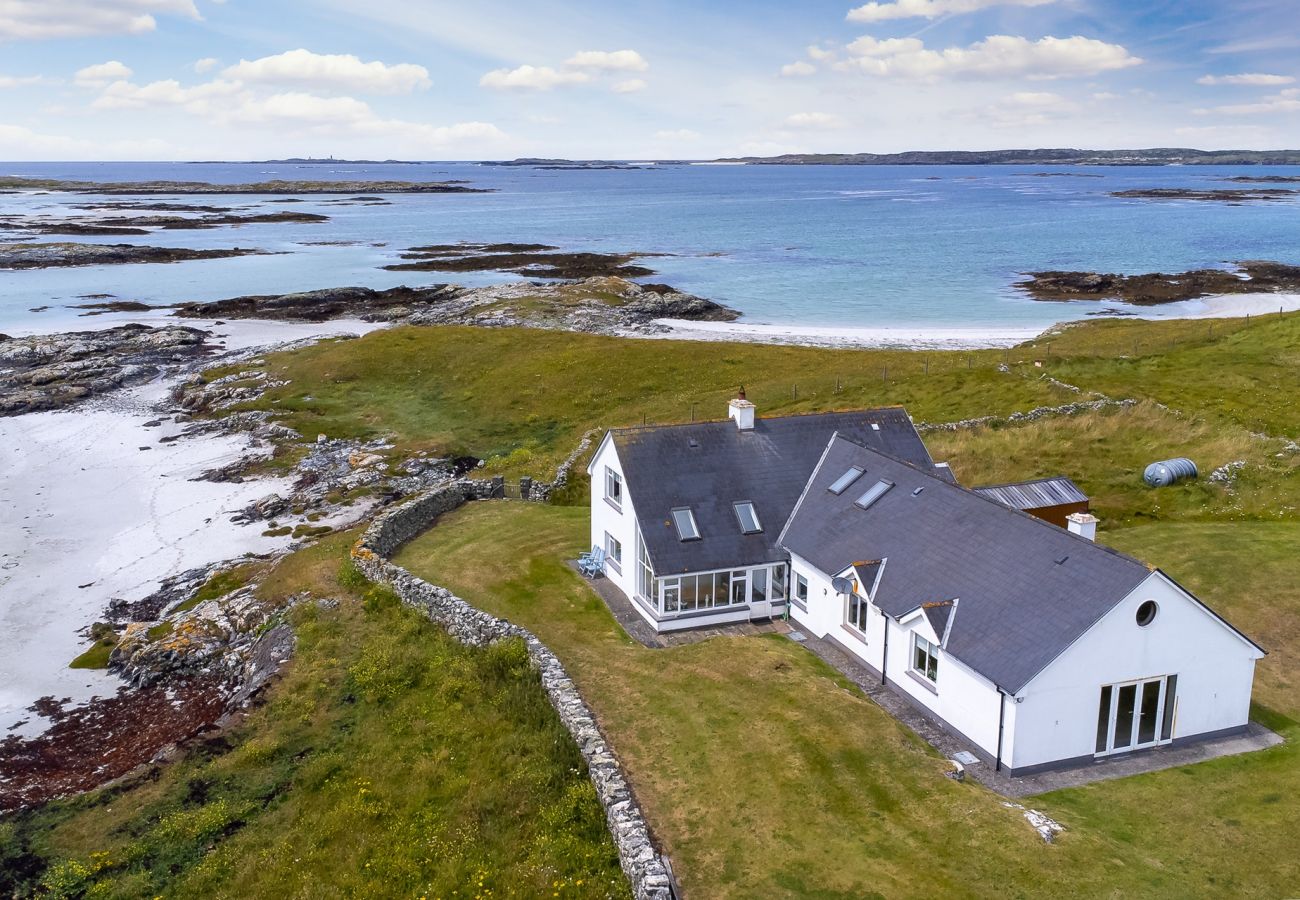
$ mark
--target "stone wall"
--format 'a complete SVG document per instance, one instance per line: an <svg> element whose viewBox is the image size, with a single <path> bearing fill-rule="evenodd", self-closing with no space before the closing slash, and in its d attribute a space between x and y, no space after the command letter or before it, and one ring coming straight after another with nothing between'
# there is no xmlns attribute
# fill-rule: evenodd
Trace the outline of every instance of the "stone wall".
<svg viewBox="0 0 1300 900"><path fill-rule="evenodd" d="M637 900L670 900L674 896L667 866L651 842L647 823L616 758L603 737L592 714L558 658L529 631L477 609L444 588L427 583L388 560L401 545L426 530L435 519L473 499L492 495L491 482L462 480L435 489L384 513L368 528L351 552L356 565L370 580L389 584L404 602L419 609L459 641L470 646L483 646L508 638L522 638L550 701L582 752L620 856L621 864L631 883Z"/></svg>

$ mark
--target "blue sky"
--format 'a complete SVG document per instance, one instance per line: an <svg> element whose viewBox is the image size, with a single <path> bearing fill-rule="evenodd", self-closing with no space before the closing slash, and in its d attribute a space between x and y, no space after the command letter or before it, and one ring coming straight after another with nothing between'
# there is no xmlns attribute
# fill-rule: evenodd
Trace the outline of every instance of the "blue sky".
<svg viewBox="0 0 1300 900"><path fill-rule="evenodd" d="M744 154L1046 146L1259 148L1300 146L1300 20L1292 0L1154 0L938 0L686 2L402 2L390 0L0 0L0 159L252 159L294 155L430 159L507 158L517 156L705 158Z"/></svg>

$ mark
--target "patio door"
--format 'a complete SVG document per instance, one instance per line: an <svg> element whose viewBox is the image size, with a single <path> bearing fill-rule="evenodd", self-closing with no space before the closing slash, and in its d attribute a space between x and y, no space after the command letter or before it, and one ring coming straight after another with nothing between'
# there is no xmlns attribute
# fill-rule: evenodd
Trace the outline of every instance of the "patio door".
<svg viewBox="0 0 1300 900"><path fill-rule="evenodd" d="M769 570L765 568L755 568L749 570L748 577L749 591L750 619L770 619L772 615L772 604L769 598Z"/></svg>
<svg viewBox="0 0 1300 900"><path fill-rule="evenodd" d="M1171 741L1175 705L1177 676L1168 676L1104 686L1101 688L1095 754L1106 755L1151 747Z"/></svg>

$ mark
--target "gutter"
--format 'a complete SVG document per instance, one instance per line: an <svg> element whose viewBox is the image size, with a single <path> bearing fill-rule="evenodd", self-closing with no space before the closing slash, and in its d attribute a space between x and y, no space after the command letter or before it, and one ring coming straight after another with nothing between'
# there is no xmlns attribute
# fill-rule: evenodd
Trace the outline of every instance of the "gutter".
<svg viewBox="0 0 1300 900"><path fill-rule="evenodd" d="M884 626L884 635L882 647L881 684L886 686L887 682L887 657L888 649L889 621L890 617L886 614Z"/></svg>

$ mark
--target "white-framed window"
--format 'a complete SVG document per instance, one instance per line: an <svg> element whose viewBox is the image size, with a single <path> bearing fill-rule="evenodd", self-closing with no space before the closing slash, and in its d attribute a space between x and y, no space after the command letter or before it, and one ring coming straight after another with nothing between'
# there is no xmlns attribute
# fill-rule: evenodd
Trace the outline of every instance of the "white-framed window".
<svg viewBox="0 0 1300 900"><path fill-rule="evenodd" d="M623 496L623 485L622 476L608 465L605 469L605 499L621 511Z"/></svg>
<svg viewBox="0 0 1300 900"><path fill-rule="evenodd" d="M692 511L688 506L671 510L671 514L679 536L679 540L684 542L698 540L701 536Z"/></svg>
<svg viewBox="0 0 1300 900"><path fill-rule="evenodd" d="M641 596L651 601L657 607L659 599L660 586L655 574L647 549L638 528L636 539L636 545L638 549L637 570L637 589Z"/></svg>
<svg viewBox="0 0 1300 900"><path fill-rule="evenodd" d="M733 504L742 533L747 534L759 533L763 530L752 501L740 501Z"/></svg>
<svg viewBox="0 0 1300 900"><path fill-rule="evenodd" d="M614 567L621 572L621 566L623 559L621 542L607 532L605 534L605 548L607 561L613 564Z"/></svg>
<svg viewBox="0 0 1300 900"><path fill-rule="evenodd" d="M914 634L914 645L911 669L932 682L937 682L938 646L930 642L919 634Z"/></svg>
<svg viewBox="0 0 1300 900"><path fill-rule="evenodd" d="M786 599L788 580L788 573L785 565L777 565L772 568L771 586L770 599L774 601L782 601Z"/></svg>
<svg viewBox="0 0 1300 900"><path fill-rule="evenodd" d="M849 594L846 610L845 624L865 637L867 630L867 623L869 607L869 601L859 596L856 591Z"/></svg>
<svg viewBox="0 0 1300 900"><path fill-rule="evenodd" d="M808 598L809 585L807 579L804 575L795 573L795 598L800 601L806 602Z"/></svg>

